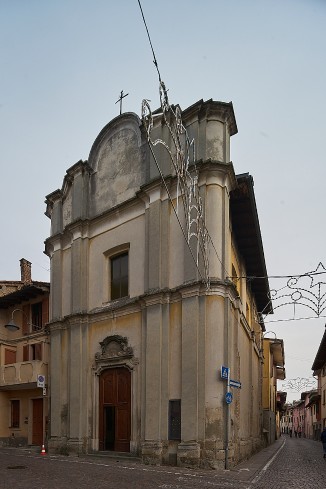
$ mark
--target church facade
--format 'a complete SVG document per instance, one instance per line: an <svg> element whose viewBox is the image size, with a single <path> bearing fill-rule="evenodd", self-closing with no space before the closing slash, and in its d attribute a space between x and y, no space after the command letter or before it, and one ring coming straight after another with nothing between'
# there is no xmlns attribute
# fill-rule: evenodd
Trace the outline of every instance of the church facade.
<svg viewBox="0 0 326 489"><path fill-rule="evenodd" d="M268 279L246 280L247 276L267 277L266 268L251 175L236 175L230 157L230 138L237 130L232 104L202 100L185 110L163 104L163 110L145 114L142 120L133 113L125 113L112 120L100 133L94 143L87 161L79 161L67 170L61 189L48 195L46 213L51 220L51 234L46 241L46 252L51 259L50 331L51 347L49 449L91 453L103 451L129 452L142 458L145 463L160 463L219 468L247 457L262 446L262 402L261 311L270 312ZM228 368L229 377L241 382L241 388L229 388L221 374L222 366ZM195 142L195 158L191 156Z"/></svg>

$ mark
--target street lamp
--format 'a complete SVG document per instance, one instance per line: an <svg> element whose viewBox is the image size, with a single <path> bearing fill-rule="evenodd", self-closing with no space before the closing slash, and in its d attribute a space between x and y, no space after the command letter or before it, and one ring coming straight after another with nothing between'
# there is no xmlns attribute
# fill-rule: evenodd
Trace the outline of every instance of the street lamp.
<svg viewBox="0 0 326 489"><path fill-rule="evenodd" d="M263 334L263 339L272 339L270 338L265 338L266 335L271 333L274 334L275 337L274 340L277 340L277 337L275 332L273 331L268 331Z"/></svg>
<svg viewBox="0 0 326 489"><path fill-rule="evenodd" d="M19 308L15 309L14 309L11 316L11 321L10 319L9 323L5 324L4 327L11 332L15 332L19 330L20 328L14 321L14 313L17 311L19 311L26 315L22 309L17 309Z"/></svg>

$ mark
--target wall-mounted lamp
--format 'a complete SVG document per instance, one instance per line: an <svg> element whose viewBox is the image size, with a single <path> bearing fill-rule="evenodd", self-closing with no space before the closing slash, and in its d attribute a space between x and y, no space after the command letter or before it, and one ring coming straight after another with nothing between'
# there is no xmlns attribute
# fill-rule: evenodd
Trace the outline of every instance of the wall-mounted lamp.
<svg viewBox="0 0 326 489"><path fill-rule="evenodd" d="M264 333L263 336L263 338L264 340L266 335L271 333L274 334L275 338L273 339L277 340L277 336L275 332L273 331L268 331ZM267 338L265 339L269 339L271 338Z"/></svg>
<svg viewBox="0 0 326 489"><path fill-rule="evenodd" d="M14 321L13 316L14 318L14 313L17 311L21 311L24 315L25 313L20 309L14 309L12 313L11 319L8 324L4 324L5 328L11 332L15 332L19 330L20 328Z"/></svg>

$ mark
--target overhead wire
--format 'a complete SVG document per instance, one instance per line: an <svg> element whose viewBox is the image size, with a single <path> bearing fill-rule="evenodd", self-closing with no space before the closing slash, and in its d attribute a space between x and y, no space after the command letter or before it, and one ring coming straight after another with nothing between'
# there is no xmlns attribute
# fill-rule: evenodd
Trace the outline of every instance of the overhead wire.
<svg viewBox="0 0 326 489"><path fill-rule="evenodd" d="M185 231L182 225L176 209L173 203L173 200L169 190L167 184L160 167L157 161L157 159L152 147L149 145L152 155L156 165L159 172L169 199L172 207L173 209L178 222L184 238L188 247L198 272L202 280L204 280L204 278L201 272L199 267L198 267L196 258L194 256L193 252L189 243L186 236Z"/></svg>
<svg viewBox="0 0 326 489"><path fill-rule="evenodd" d="M152 51L153 57L153 61L158 73L160 83L161 81L161 77L157 61L151 39L143 11L140 0L138 0L139 7L140 9L144 24L147 34L150 45Z"/></svg>
<svg viewBox="0 0 326 489"><path fill-rule="evenodd" d="M162 171L158 162L155 153L148 139L148 144L152 155L168 196L170 202L178 222L180 228L184 238L201 279L204 280L203 276L195 258L189 242L188 242L185 231L178 215L177 210L174 205L172 197ZM160 84L162 81L154 49L143 11L140 0L138 2L141 13L148 38L152 52L153 56L153 61L157 71Z"/></svg>
<svg viewBox="0 0 326 489"><path fill-rule="evenodd" d="M218 253L213 240L206 226L205 227L206 232L217 259L222 267L226 277L231 280L237 280L244 279L250 281L254 280L285 279L298 278L306 276L314 276L322 274L326 272L319 272L315 271L308 274L288 275L277 275L255 276L246 275L240 276L230 276L223 262ZM199 274L202 280L205 280L202 274L195 258L189 242L187 238L186 233L179 218L177 210L174 205L172 197L162 171L158 162L155 154L149 140L148 141L149 147L159 173L166 190L169 199L181 230ZM153 62L156 68L158 74L159 82L162 83L160 71L149 31L140 0L138 0L138 3L152 53L153 57ZM282 321L288 321L293 319L279 320ZM274 320L269 322L279 322Z"/></svg>
<svg viewBox="0 0 326 489"><path fill-rule="evenodd" d="M326 274L326 272L321 272L311 271L313 272L308 272L304 274L284 275L276 275L256 276L252 276L248 275L231 277L228 278L239 279L245 279L249 280L260 279L284 279L288 278L289 279L294 278L298 278L307 277Z"/></svg>
<svg viewBox="0 0 326 489"><path fill-rule="evenodd" d="M170 201L182 232L184 238L190 251L192 257L194 261L199 274L202 280L205 280L198 266L197 261L194 256L190 245L187 238L186 233L182 225L173 202L172 197L168 189L164 176L151 145L149 145L152 155L165 187ZM153 61L157 71L160 83L162 82L161 75L159 69L157 60L149 31L141 4L140 0L138 0L138 4L140 9L143 21L146 31L151 49L153 56ZM225 274L228 275L228 272L225 268L222 260L218 254L212 238L209 233L205 225L205 227L210 241L215 252L217 258L224 269Z"/></svg>
<svg viewBox="0 0 326 489"><path fill-rule="evenodd" d="M310 317L296 318L290 318L274 320L267 321L263 320L265 324L281 322L297 321L302 320L309 320L313 319L326 318L326 316L324 315L321 315L317 316Z"/></svg>

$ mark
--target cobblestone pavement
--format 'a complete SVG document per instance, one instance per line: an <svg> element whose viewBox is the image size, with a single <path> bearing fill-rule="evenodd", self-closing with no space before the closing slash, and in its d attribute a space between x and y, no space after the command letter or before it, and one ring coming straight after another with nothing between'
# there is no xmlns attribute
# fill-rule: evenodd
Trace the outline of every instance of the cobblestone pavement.
<svg viewBox="0 0 326 489"><path fill-rule="evenodd" d="M284 445L282 445L274 460L272 458L269 465L265 465L259 473L253 479L250 487L253 489L263 489L267 488L278 489L302 488L309 489L326 489L326 459L323 458L322 443L301 438L290 438L286 436L284 439Z"/></svg>
<svg viewBox="0 0 326 489"><path fill-rule="evenodd" d="M242 463L234 470L226 471L212 471L183 469L175 467L155 467L143 465L136 461L130 461L100 457L72 457L44 455L27 450L4 448L0 449L0 489L114 489L212 489L217 488L234 489L286 489L302 487L306 489L326 489L326 462L323 458L321 443L310 440L283 437L270 447L260 452L249 460Z"/></svg>

